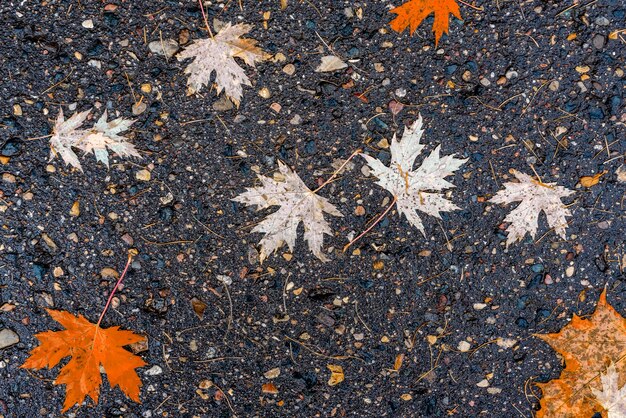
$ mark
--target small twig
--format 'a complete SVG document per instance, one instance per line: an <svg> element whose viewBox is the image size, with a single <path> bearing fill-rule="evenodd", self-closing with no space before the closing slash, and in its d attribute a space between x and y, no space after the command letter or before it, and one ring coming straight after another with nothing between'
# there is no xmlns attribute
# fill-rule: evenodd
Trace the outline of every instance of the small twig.
<svg viewBox="0 0 626 418"><path fill-rule="evenodd" d="M359 357L347 355L337 356L329 356L322 353L316 351L307 346L307 344L297 340L285 335L284 337L288 340L293 342L299 345L306 350L313 354L317 356L322 357L327 359L338 360L356 359L362 361L366 361Z"/></svg>
<svg viewBox="0 0 626 418"><path fill-rule="evenodd" d="M478 7L474 5L467 3L466 2L462 0L458 0L458 2L473 9L480 11L484 11L484 7Z"/></svg>
<svg viewBox="0 0 626 418"><path fill-rule="evenodd" d="M229 408L235 417L236 417L235 411L234 410L230 401L227 394L214 382L211 383L223 394Z"/></svg>
<svg viewBox="0 0 626 418"><path fill-rule="evenodd" d="M203 0L198 0L201 10L204 22L209 33L211 38L214 39L214 36L208 22L204 8L202 1Z"/></svg>
<svg viewBox="0 0 626 418"><path fill-rule="evenodd" d="M42 139L51 137L54 135L52 134L48 134L48 135L37 137L27 138L23 140L25 141L30 141Z"/></svg>
<svg viewBox="0 0 626 418"><path fill-rule="evenodd" d="M131 83L128 75L126 71L125 70L124 74L126 78L133 98L133 102L136 104L137 102L133 87ZM163 41L161 36L161 45L164 52L165 50L165 49L163 45Z"/></svg>
<svg viewBox="0 0 626 418"><path fill-rule="evenodd" d="M228 288L228 284L224 280L220 280L224 286L225 291L229 302L229 312L227 326L227 330L224 336L224 340L225 340L229 333L232 327L233 319L233 304L231 296Z"/></svg>
<svg viewBox="0 0 626 418"><path fill-rule="evenodd" d="M372 333L372 331L361 317L358 310L358 301L355 301L354 306L355 304L355 311L356 315L359 320L367 330L371 333Z"/></svg>
<svg viewBox="0 0 626 418"><path fill-rule="evenodd" d="M225 360L236 359L242 359L245 357L234 356L232 357L221 357L209 359L208 360L192 361L195 363L208 363Z"/></svg>
<svg viewBox="0 0 626 418"><path fill-rule="evenodd" d="M121 275L113 289L110 294L106 304L104 308L96 325L97 330L100 326L101 322L110 305L114 295L116 291L122 282L125 276L134 256L137 255L137 250L131 248L128 252L128 257L126 265Z"/></svg>
<svg viewBox="0 0 626 418"><path fill-rule="evenodd" d="M356 149L350 156L347 160L343 162L343 164L324 182L318 188L311 192L315 194L333 180L341 171L348 163L349 161L357 155L363 151L360 149Z"/></svg>
<svg viewBox="0 0 626 418"><path fill-rule="evenodd" d="M193 243L196 241L190 240L180 240L165 242L157 242L151 241L143 237L139 237L143 240L148 244L160 246L170 245L179 244L186 244Z"/></svg>
<svg viewBox="0 0 626 418"><path fill-rule="evenodd" d="M72 68L71 66L71 70L69 74L60 81L54 84L47 89L40 93L41 94L43 94L47 92L52 89L61 84L70 77L74 70L73 66Z"/></svg>
<svg viewBox="0 0 626 418"><path fill-rule="evenodd" d="M191 215L194 219L197 222L209 232L214 235L222 239L226 239L224 237L212 230L207 226L203 223L198 220L192 213Z"/></svg>
<svg viewBox="0 0 626 418"><path fill-rule="evenodd" d="M384 217L394 206L397 201L397 196L394 196L394 198L391 203L379 217L365 230L357 237L344 246L342 252L344 252L353 244L366 234L377 224L381 221Z"/></svg>

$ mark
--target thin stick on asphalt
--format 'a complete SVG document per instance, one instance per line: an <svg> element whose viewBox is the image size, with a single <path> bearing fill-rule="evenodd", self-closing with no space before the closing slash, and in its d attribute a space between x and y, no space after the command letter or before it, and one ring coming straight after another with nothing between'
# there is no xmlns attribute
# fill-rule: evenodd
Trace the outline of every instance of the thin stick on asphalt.
<svg viewBox="0 0 626 418"><path fill-rule="evenodd" d="M137 250L133 249L128 251L128 257L126 265L121 275L109 296L109 297L105 306L96 325L96 328L99 328L102 320L110 305L112 301L114 295L116 291L122 282L125 276L134 256L137 255Z"/></svg>
<svg viewBox="0 0 626 418"><path fill-rule="evenodd" d="M353 244L366 234L377 224L381 221L384 217L394 206L397 201L397 196L394 196L394 198L391 203L379 217L365 230L357 237L344 246L342 252L344 252Z"/></svg>
<svg viewBox="0 0 626 418"><path fill-rule="evenodd" d="M362 152L362 150L360 149L356 149L350 156L331 176L316 189L311 193L315 194L329 183L339 174L352 158L353 158L358 154Z"/></svg>
<svg viewBox="0 0 626 418"><path fill-rule="evenodd" d="M209 33L211 38L214 39L214 36L208 22L205 11L203 5L202 0L198 0L201 10L204 22Z"/></svg>

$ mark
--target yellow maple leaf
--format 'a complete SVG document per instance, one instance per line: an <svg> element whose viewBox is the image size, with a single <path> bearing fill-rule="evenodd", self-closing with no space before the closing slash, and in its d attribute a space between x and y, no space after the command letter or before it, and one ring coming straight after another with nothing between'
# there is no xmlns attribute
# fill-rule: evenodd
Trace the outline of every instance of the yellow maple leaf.
<svg viewBox="0 0 626 418"><path fill-rule="evenodd" d="M42 343L30 352L30 357L19 367L32 369L53 368L65 357L72 357L60 371L54 383L58 385L66 385L66 395L62 412L65 412L75 404L83 402L87 395L97 403L102 382L100 367L104 369L111 387L118 386L132 400L140 402L139 393L142 382L134 369L147 365L142 359L122 347L141 341L145 338L130 331L120 330L117 326L104 329L90 322L81 315L75 316L67 311L46 310L52 318L63 326L66 330L42 332L34 336Z"/></svg>
<svg viewBox="0 0 626 418"><path fill-rule="evenodd" d="M461 15L459 6L455 0L411 0L389 11L392 13L397 14L396 18L390 22L391 28L400 33L409 27L410 31L412 35L424 19L432 13L434 13L434 20L432 28L435 35L436 46L442 35L449 32L449 13L461 20Z"/></svg>
<svg viewBox="0 0 626 418"><path fill-rule="evenodd" d="M620 384L624 384L626 372L626 320L606 301L606 288L600 296L595 312L586 320L574 314L571 322L558 333L534 335L551 345L564 359L565 367L559 378L545 383L537 383L543 394L540 404L541 408L536 414L537 418L548 417L571 418L590 417L599 412L604 418L608 415L593 393L602 389L600 376L612 362L621 377Z"/></svg>

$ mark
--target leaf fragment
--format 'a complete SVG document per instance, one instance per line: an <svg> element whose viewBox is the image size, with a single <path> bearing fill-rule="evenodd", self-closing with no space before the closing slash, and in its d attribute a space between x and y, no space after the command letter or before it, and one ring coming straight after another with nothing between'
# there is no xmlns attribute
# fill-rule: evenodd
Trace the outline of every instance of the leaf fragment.
<svg viewBox="0 0 626 418"><path fill-rule="evenodd" d="M408 27L411 34L415 32L417 28L425 18L434 12L434 20L432 29L435 34L435 45L437 45L442 35L449 32L449 15L451 14L457 18L462 20L459 6L455 0L410 0L400 6L389 11L397 15L390 23L391 28L395 31L400 33Z"/></svg>
<svg viewBox="0 0 626 418"><path fill-rule="evenodd" d="M333 55L328 55L330 56L325 56L321 58L321 62L315 70L315 72L333 72L348 67L348 65L338 57Z"/></svg>
<svg viewBox="0 0 626 418"><path fill-rule="evenodd" d="M608 172L605 170L606 171L599 172L592 176L584 176L579 179L580 183L583 187L588 188L592 187L597 184L598 184L601 177L605 175Z"/></svg>
<svg viewBox="0 0 626 418"><path fill-rule="evenodd" d="M341 365L328 364L327 367L331 372L331 375L328 381L328 385L330 386L334 386L344 381L345 377L343 369Z"/></svg>

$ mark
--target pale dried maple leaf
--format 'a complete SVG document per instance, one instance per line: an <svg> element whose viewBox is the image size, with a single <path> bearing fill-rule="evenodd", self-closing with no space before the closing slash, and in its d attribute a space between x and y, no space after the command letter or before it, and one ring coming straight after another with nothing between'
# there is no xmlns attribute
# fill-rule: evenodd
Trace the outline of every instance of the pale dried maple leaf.
<svg viewBox="0 0 626 418"><path fill-rule="evenodd" d="M89 110L72 115L69 119L65 120L63 112L61 108L57 117L50 141L51 150L50 161L55 157L55 153L59 154L64 162L82 171L82 167L77 156L72 149L85 135L86 131L78 129L86 119L91 111Z"/></svg>
<svg viewBox="0 0 626 418"><path fill-rule="evenodd" d="M564 187L558 186L554 183L542 183L525 174L515 170L511 170L512 174L518 179L518 183L510 182L504 183L505 188L498 192L489 202L507 204L518 201L522 202L507 215L503 221L510 224L507 228L508 235L506 245L507 247L514 242L522 240L528 232L534 240L537 231L539 214L543 211L546 215L548 224L561 238L566 239L567 217L571 216L570 210L562 203L561 199L576 193Z"/></svg>
<svg viewBox="0 0 626 418"><path fill-rule="evenodd" d="M101 367L106 374L111 387L119 386L126 395L136 402L140 402L139 395L142 383L135 370L147 364L140 358L122 347L144 340L146 338L127 330L121 330L116 326L104 329L90 322L81 315L75 316L67 311L46 310L53 319L66 329L59 331L47 331L34 335L42 343L30 352L30 356L21 367L33 369L52 368L59 364L66 356L71 358L61 369L53 384L66 386L66 396L63 407L63 413L76 404L82 403L87 395L97 403L102 382Z"/></svg>
<svg viewBox="0 0 626 418"><path fill-rule="evenodd" d="M238 108L243 94L243 85L251 86L250 80L244 71L234 59L239 57L248 65L254 67L256 62L262 62L266 56L262 49L256 46L257 40L240 37L251 31L252 25L239 23L234 25L228 23L212 38L198 39L175 56L180 61L193 57L193 61L183 71L190 76L187 83L190 94L200 91L204 86L209 85L212 72L216 73L215 80L218 96L223 89L225 93Z"/></svg>
<svg viewBox="0 0 626 418"><path fill-rule="evenodd" d="M397 199L396 203L399 213L404 215L411 225L415 226L425 237L425 231L421 219L416 210L441 219L440 212L447 212L459 209L456 205L442 196L441 191L455 186L444 179L453 174L468 159L457 159L452 155L440 157L440 144L422 161L418 168L413 169L417 156L422 152L424 145L419 143L424 131L422 127L422 119L421 114L411 127L406 127L401 140L397 140L395 133L390 147L391 155L391 162L389 167L385 166L381 161L365 154L361 154L371 169L373 175L378 178L377 184L390 192Z"/></svg>
<svg viewBox="0 0 626 418"><path fill-rule="evenodd" d="M434 13L434 20L432 29L435 34L435 40L437 45L442 35L449 32L449 15L451 14L461 20L461 15L459 6L455 0L410 0L400 6L389 11L397 15L397 17L389 23L392 29L400 33L408 27L411 34L415 31L422 21L432 13Z"/></svg>
<svg viewBox="0 0 626 418"><path fill-rule="evenodd" d="M89 133L75 146L87 153L93 153L97 161L104 163L109 168L108 152L107 148L116 154L120 157L134 157L141 158L141 156L133 144L127 141L127 138L119 135L122 132L127 130L135 121L122 118L118 118L111 121L107 122L107 110L103 114L94 125L90 133Z"/></svg>
<svg viewBox="0 0 626 418"><path fill-rule="evenodd" d="M142 158L134 146L125 137L118 135L127 129L135 121L119 118L107 123L107 110L91 129L78 129L84 122L90 113L92 109L75 114L65 121L62 109L60 109L50 141L52 160L57 152L65 163L83 171L77 156L71 148L76 148L88 153L93 153L97 161L103 162L108 168L109 164L107 148L121 157L135 157Z"/></svg>
<svg viewBox="0 0 626 418"><path fill-rule="evenodd" d="M595 396L597 401L608 412L608 418L626 418L626 385L619 386L619 375L613 362L607 369L607 373L601 375L602 390L591 388L592 392Z"/></svg>
<svg viewBox="0 0 626 418"><path fill-rule="evenodd" d="M257 211L274 206L279 206L278 210L269 215L252 230L253 233L265 233L259 244L261 246L260 255L261 263L266 258L285 244L293 251L297 235L298 226L302 222L304 226L304 238L313 254L322 261L328 261L327 257L322 253L323 238L324 234L333 235L329 224L324 218L324 213L339 217L343 215L326 199L314 193L307 187L297 174L286 165L279 161L279 172L272 178L266 176L258 175L262 186L246 188L248 190L231 200L250 206L257 206Z"/></svg>
<svg viewBox="0 0 626 418"><path fill-rule="evenodd" d="M608 418L606 412L594 395L594 390L602 387L600 376L608 364L614 364L618 375L626 376L626 319L607 302L605 289L600 296L595 310L592 315L579 316L574 314L570 322L557 333L533 335L549 344L555 351L561 355L565 366L558 379L554 379L544 383L535 383L542 391L539 410L536 414L536 418L572 418L591 417L598 412L604 418Z"/></svg>

